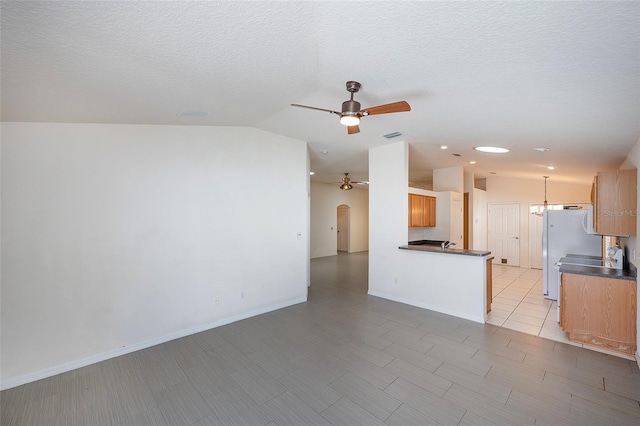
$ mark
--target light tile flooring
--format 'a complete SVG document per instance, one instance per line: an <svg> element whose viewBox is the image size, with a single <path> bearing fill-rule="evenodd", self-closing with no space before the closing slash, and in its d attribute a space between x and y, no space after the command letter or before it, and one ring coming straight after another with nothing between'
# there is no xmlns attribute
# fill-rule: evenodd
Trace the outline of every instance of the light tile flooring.
<svg viewBox="0 0 640 426"><path fill-rule="evenodd" d="M493 296L491 310L487 323L560 342L582 347L632 360L636 358L617 353L572 342L567 338L567 334L561 328L557 319L557 302L544 298L543 293L543 285L542 270L498 265L493 265Z"/></svg>

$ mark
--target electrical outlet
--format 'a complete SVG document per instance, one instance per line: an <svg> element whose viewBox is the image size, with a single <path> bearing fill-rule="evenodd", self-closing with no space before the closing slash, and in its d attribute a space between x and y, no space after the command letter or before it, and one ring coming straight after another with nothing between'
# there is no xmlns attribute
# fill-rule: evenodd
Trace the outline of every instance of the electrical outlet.
<svg viewBox="0 0 640 426"><path fill-rule="evenodd" d="M213 300L213 305L218 305L219 301L220 300L216 297L214 297Z"/></svg>

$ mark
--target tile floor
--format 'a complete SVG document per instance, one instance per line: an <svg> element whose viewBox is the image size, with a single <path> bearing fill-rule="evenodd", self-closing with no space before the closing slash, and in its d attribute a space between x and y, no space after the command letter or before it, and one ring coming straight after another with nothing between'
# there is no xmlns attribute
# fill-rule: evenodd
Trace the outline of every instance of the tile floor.
<svg viewBox="0 0 640 426"><path fill-rule="evenodd" d="M568 340L567 333L563 332L557 320L557 302L543 298L543 287L542 270L498 265L493 265L493 291L492 308L487 323L560 342L622 357L622 358L634 360L635 358L609 351L582 345Z"/></svg>
<svg viewBox="0 0 640 426"><path fill-rule="evenodd" d="M640 425L640 370L635 362L489 324L482 324L368 295L368 256L366 252L311 259L311 284L308 301L233 323L0 392L0 422L1 426L282 426L324 425L328 426L521 425L600 426L604 425ZM527 282L535 286L535 271L507 269L495 272L504 292L514 282L514 289L498 295L498 303Z"/></svg>

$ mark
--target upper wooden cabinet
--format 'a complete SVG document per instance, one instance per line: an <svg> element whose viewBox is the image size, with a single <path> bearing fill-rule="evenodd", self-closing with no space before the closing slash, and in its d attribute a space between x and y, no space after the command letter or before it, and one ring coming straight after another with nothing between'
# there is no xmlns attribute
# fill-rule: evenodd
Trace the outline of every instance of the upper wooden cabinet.
<svg viewBox="0 0 640 426"><path fill-rule="evenodd" d="M592 189L592 201L594 205L594 229L596 233L604 235L636 235L637 207L637 169L629 169L610 172L600 172L596 175Z"/></svg>
<svg viewBox="0 0 640 426"><path fill-rule="evenodd" d="M425 196L416 194L408 194L408 227L436 227L436 197Z"/></svg>

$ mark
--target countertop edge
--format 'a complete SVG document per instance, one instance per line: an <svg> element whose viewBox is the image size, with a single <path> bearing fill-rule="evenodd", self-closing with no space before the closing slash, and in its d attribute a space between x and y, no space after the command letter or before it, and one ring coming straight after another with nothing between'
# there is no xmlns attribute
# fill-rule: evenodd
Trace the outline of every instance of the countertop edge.
<svg viewBox="0 0 640 426"><path fill-rule="evenodd" d="M637 281L637 269L633 268L632 270L623 270L611 268L582 266L578 265L562 264L559 268L560 272L565 273L569 273L581 275L594 276L606 278L611 278L624 280Z"/></svg>
<svg viewBox="0 0 640 426"><path fill-rule="evenodd" d="M419 251L424 252L435 253L448 254L469 256L476 257L485 257L490 255L492 253L489 251L482 251L459 249L454 249L448 248L443 250L439 247L435 246L421 245L405 245L397 247L402 250Z"/></svg>

